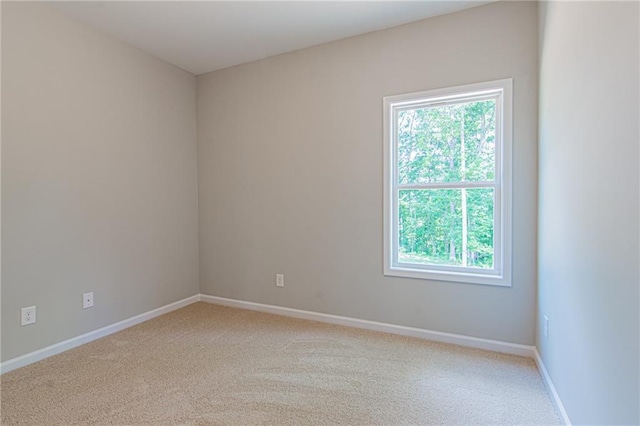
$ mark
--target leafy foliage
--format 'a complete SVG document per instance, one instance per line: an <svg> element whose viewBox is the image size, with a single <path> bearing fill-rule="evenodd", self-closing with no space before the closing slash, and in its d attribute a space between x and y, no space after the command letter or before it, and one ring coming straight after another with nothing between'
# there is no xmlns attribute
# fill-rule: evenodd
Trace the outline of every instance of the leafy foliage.
<svg viewBox="0 0 640 426"><path fill-rule="evenodd" d="M493 235L494 191L490 186L478 188L433 188L423 189L409 188L403 189L403 185L438 183L469 182L486 182L495 180L495 99L400 110L397 117L399 200L399 256L401 262L452 265L485 268L493 268Z"/></svg>

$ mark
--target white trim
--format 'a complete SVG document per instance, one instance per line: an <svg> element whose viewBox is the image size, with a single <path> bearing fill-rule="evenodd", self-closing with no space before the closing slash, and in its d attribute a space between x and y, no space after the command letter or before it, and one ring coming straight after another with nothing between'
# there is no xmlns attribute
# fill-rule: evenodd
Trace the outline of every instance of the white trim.
<svg viewBox="0 0 640 426"><path fill-rule="evenodd" d="M68 350L90 342L125 329L202 300L199 294L184 299L152 310L104 327L49 346L6 361L0 364L0 374L2 374L36 362Z"/></svg>
<svg viewBox="0 0 640 426"><path fill-rule="evenodd" d="M207 303L256 311L285 316L369 330L384 332L399 335L452 344L533 358L534 354L534 347L525 345L486 339L423 329L397 325L315 312L277 306L201 294L201 301Z"/></svg>
<svg viewBox="0 0 640 426"><path fill-rule="evenodd" d="M0 363L0 375L36 362L136 325L181 308L200 301L212 304L232 307L314 321L376 331L475 348L527 357L534 359L553 402L566 425L571 426L570 420L538 351L536 347L525 345L410 327L296 309L239 300L207 295L199 294L184 299L152 310L84 334Z"/></svg>
<svg viewBox="0 0 640 426"><path fill-rule="evenodd" d="M510 283L500 281L503 276L491 274L492 270L485 273L481 269L477 273L467 272L472 269L459 267L460 271L443 270L439 270L436 265L418 265L398 263L399 266L389 267L388 271L385 271L385 275L390 276L421 279L427 279L465 283L503 287L511 287Z"/></svg>
<svg viewBox="0 0 640 426"><path fill-rule="evenodd" d="M560 414L565 425L571 426L571 422L560 398L553 383L551 378L537 349L537 347L534 347L534 357L536 364L545 384L550 395L553 403Z"/></svg>
<svg viewBox="0 0 640 426"><path fill-rule="evenodd" d="M490 188L495 189L499 187L498 183L494 181L460 181L458 182L441 182L425 183L421 184L417 183L407 184L398 184L396 188L403 190L432 189L461 189L463 188L467 189L476 188Z"/></svg>
<svg viewBox="0 0 640 426"><path fill-rule="evenodd" d="M0 363L0 375L58 354L157 317L200 301L208 303L321 322L405 336L510 354L533 358L552 399L565 424L571 426L570 420L548 372L536 347L525 345L442 332L359 319L277 306L207 295L198 294L96 330Z"/></svg>
<svg viewBox="0 0 640 426"><path fill-rule="evenodd" d="M513 80L509 78L493 81L383 97L383 163L384 167L383 190L384 209L383 216L383 274L389 276L436 280L511 287L511 219L512 139ZM396 126L397 115L393 112L398 110L418 108L485 98L496 99L495 180L488 182L467 182L408 184L397 183L398 167L396 159L397 141ZM460 188L472 187L489 187L494 189L494 267L490 270L477 270L455 266L435 265L422 265L403 263L397 258L398 248L398 193L399 189Z"/></svg>

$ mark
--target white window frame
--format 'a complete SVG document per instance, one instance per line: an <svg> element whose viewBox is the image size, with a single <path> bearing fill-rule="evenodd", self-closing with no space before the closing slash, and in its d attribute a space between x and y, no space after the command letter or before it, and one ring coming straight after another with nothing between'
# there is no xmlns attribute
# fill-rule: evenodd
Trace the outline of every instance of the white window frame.
<svg viewBox="0 0 640 426"><path fill-rule="evenodd" d="M511 287L511 223L512 109L512 78L493 81L385 97L383 99L384 121L384 275L390 276L502 286ZM487 98L496 99L495 180L480 183L474 182L433 183L423 184L399 185L398 178L397 150L398 146L396 124L397 112L403 109L412 109L437 104L454 103L477 99ZM464 188L494 188L494 269L487 269L453 266L400 263L398 259L398 196L400 187L405 189Z"/></svg>

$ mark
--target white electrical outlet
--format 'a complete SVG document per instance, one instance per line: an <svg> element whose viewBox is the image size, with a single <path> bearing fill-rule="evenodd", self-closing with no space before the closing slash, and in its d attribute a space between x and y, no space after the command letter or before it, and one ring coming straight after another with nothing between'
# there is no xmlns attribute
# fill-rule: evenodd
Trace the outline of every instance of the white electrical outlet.
<svg viewBox="0 0 640 426"><path fill-rule="evenodd" d="M276 286L279 287L284 287L284 274L276 274Z"/></svg>
<svg viewBox="0 0 640 426"><path fill-rule="evenodd" d="M26 307L21 309L21 326L32 324L36 322L36 306L32 306L30 307Z"/></svg>
<svg viewBox="0 0 640 426"><path fill-rule="evenodd" d="M548 339L549 333L549 320L547 316L545 314L544 319L544 333L545 339Z"/></svg>
<svg viewBox="0 0 640 426"><path fill-rule="evenodd" d="M83 293L83 309L90 308L94 306L94 297L93 292Z"/></svg>

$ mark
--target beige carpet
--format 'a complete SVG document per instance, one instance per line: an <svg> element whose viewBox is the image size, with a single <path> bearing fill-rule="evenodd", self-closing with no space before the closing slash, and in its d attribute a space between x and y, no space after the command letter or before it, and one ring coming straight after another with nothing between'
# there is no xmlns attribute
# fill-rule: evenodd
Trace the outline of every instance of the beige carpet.
<svg viewBox="0 0 640 426"><path fill-rule="evenodd" d="M239 424L305 425L370 424L558 424L559 420L532 360L455 346L242 310L198 303L2 376L1 381L2 424Z"/></svg>

